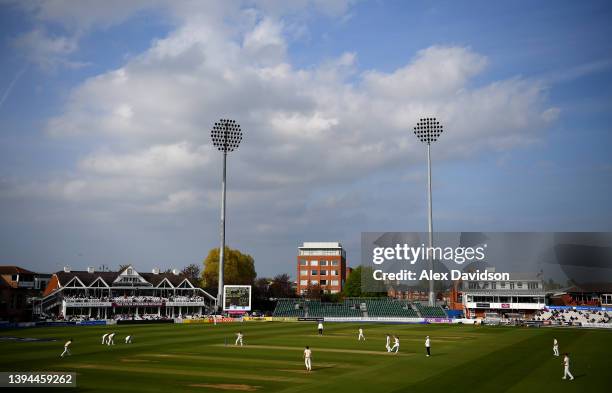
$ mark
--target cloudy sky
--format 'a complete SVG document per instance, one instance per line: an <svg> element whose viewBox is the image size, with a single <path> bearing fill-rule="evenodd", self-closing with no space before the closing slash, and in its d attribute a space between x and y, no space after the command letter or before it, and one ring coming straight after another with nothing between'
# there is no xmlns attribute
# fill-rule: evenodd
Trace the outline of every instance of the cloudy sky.
<svg viewBox="0 0 612 393"><path fill-rule="evenodd" d="M76 269L131 263L145 272L153 267L180 267L201 261L219 239L221 155L211 146L209 131L215 121L225 116L237 120L245 131L242 146L228 158L228 244L254 256L258 274L293 273L297 246L304 241L341 241L347 248L349 264L358 265L361 231L421 231L426 229L425 149L411 132L419 117L432 114L442 121L446 130L434 147L434 229L449 231L612 231L612 23L612 7L608 1L488 2L274 0L225 2L152 0L108 1L0 1L0 264L14 264L39 271L56 271L66 264Z"/></svg>

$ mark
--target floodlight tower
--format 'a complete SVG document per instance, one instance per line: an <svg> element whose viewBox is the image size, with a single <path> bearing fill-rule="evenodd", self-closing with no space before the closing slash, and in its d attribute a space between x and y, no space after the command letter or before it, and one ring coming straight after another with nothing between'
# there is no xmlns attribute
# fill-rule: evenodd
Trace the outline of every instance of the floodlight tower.
<svg viewBox="0 0 612 393"><path fill-rule="evenodd" d="M221 242L219 260L219 275L217 301L217 308L220 312L222 308L223 294L224 267L225 229L226 203L226 169L227 153L237 149L242 139L242 132L240 126L235 120L225 119L221 119L215 123L211 131L211 136L213 144L219 151L223 152L222 188L221 205Z"/></svg>
<svg viewBox="0 0 612 393"><path fill-rule="evenodd" d="M431 117L427 118L421 118L420 120L414 128L414 133L420 141L427 145L428 182L428 222L429 248L433 247L433 234L432 211L432 185L431 162L431 143L435 142L443 131L443 127L436 118ZM435 306L434 283L430 276L429 285L429 306ZM433 258L428 257L430 275L433 271Z"/></svg>

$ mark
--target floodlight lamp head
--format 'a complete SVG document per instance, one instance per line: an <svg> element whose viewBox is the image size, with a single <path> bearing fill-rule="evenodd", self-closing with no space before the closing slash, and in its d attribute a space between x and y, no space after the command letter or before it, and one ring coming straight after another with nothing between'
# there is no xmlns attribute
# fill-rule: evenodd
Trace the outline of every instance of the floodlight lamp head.
<svg viewBox="0 0 612 393"><path fill-rule="evenodd" d="M239 124L235 120L225 119L221 119L215 123L211 131L211 137L213 144L218 150L226 153L231 152L237 149L242 139L242 132Z"/></svg>
<svg viewBox="0 0 612 393"><path fill-rule="evenodd" d="M443 127L437 119L433 117L426 118L421 118L420 120L414 128L414 133L420 141L429 145L437 140L443 131Z"/></svg>

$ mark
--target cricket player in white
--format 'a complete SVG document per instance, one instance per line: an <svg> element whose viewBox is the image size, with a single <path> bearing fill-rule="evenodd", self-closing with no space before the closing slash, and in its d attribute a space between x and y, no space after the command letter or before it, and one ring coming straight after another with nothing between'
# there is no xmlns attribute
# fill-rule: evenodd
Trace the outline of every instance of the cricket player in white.
<svg viewBox="0 0 612 393"><path fill-rule="evenodd" d="M318 324L318 333L321 337L323 334L323 324L324 323L320 322Z"/></svg>
<svg viewBox="0 0 612 393"><path fill-rule="evenodd" d="M569 375L570 380L574 380L574 378L569 369L570 363L570 361L568 353L566 353L565 352L563 361L564 367L564 376L561 378L565 380Z"/></svg>
<svg viewBox="0 0 612 393"><path fill-rule="evenodd" d="M103 345L106 344L106 340L108 335L110 334L107 333L103 335L102 338L102 343Z"/></svg>
<svg viewBox="0 0 612 393"><path fill-rule="evenodd" d="M114 340L115 332L114 332L110 334L109 334L107 338L107 345L114 345Z"/></svg>
<svg viewBox="0 0 612 393"><path fill-rule="evenodd" d="M425 344L427 355L427 357L430 357L431 353L430 352L430 340L429 336L426 336Z"/></svg>
<svg viewBox="0 0 612 393"><path fill-rule="evenodd" d="M238 332L237 334L237 338L235 342L235 346L236 345L240 344L240 346L243 346L243 336L242 332Z"/></svg>
<svg viewBox="0 0 612 393"><path fill-rule="evenodd" d="M64 348L64 350L60 356L60 358L62 358L66 355L71 355L70 348L71 343L72 345L72 338L71 338L65 343Z"/></svg>
<svg viewBox="0 0 612 393"><path fill-rule="evenodd" d="M132 342L132 336L128 335L127 337L126 335L125 342L127 344L131 344Z"/></svg>
<svg viewBox="0 0 612 393"><path fill-rule="evenodd" d="M388 352L393 352L394 348L395 349L395 353L397 354L399 350L400 345L399 338L400 337L394 336L394 344L390 351Z"/></svg>
<svg viewBox="0 0 612 393"><path fill-rule="evenodd" d="M554 356L558 357L559 355L559 353L558 342L556 338L554 338L553 343L553 352Z"/></svg>
<svg viewBox="0 0 612 393"><path fill-rule="evenodd" d="M389 352L391 351L390 342L391 338L389 334L387 334L386 337L386 347L385 345L387 352Z"/></svg>
<svg viewBox="0 0 612 393"><path fill-rule="evenodd" d="M365 337L363 333L363 329L361 328L359 328L358 342L359 341L361 341L363 339L365 342Z"/></svg>
<svg viewBox="0 0 612 393"><path fill-rule="evenodd" d="M304 358L306 369L306 370L310 372L312 370L311 361L311 355L312 353L308 346L306 346L304 352Z"/></svg>

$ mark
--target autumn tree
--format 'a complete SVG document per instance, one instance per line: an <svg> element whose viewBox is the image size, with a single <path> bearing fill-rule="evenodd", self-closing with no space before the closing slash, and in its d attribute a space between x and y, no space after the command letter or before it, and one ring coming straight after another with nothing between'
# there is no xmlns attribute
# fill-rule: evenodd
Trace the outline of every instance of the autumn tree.
<svg viewBox="0 0 612 393"><path fill-rule="evenodd" d="M242 253L238 250L225 247L224 276L224 285L253 285L256 276L256 272L254 266L254 260L250 255ZM213 248L204 261L204 270L202 273L202 279L203 285L207 288L217 288L218 284L219 254L219 248Z"/></svg>

